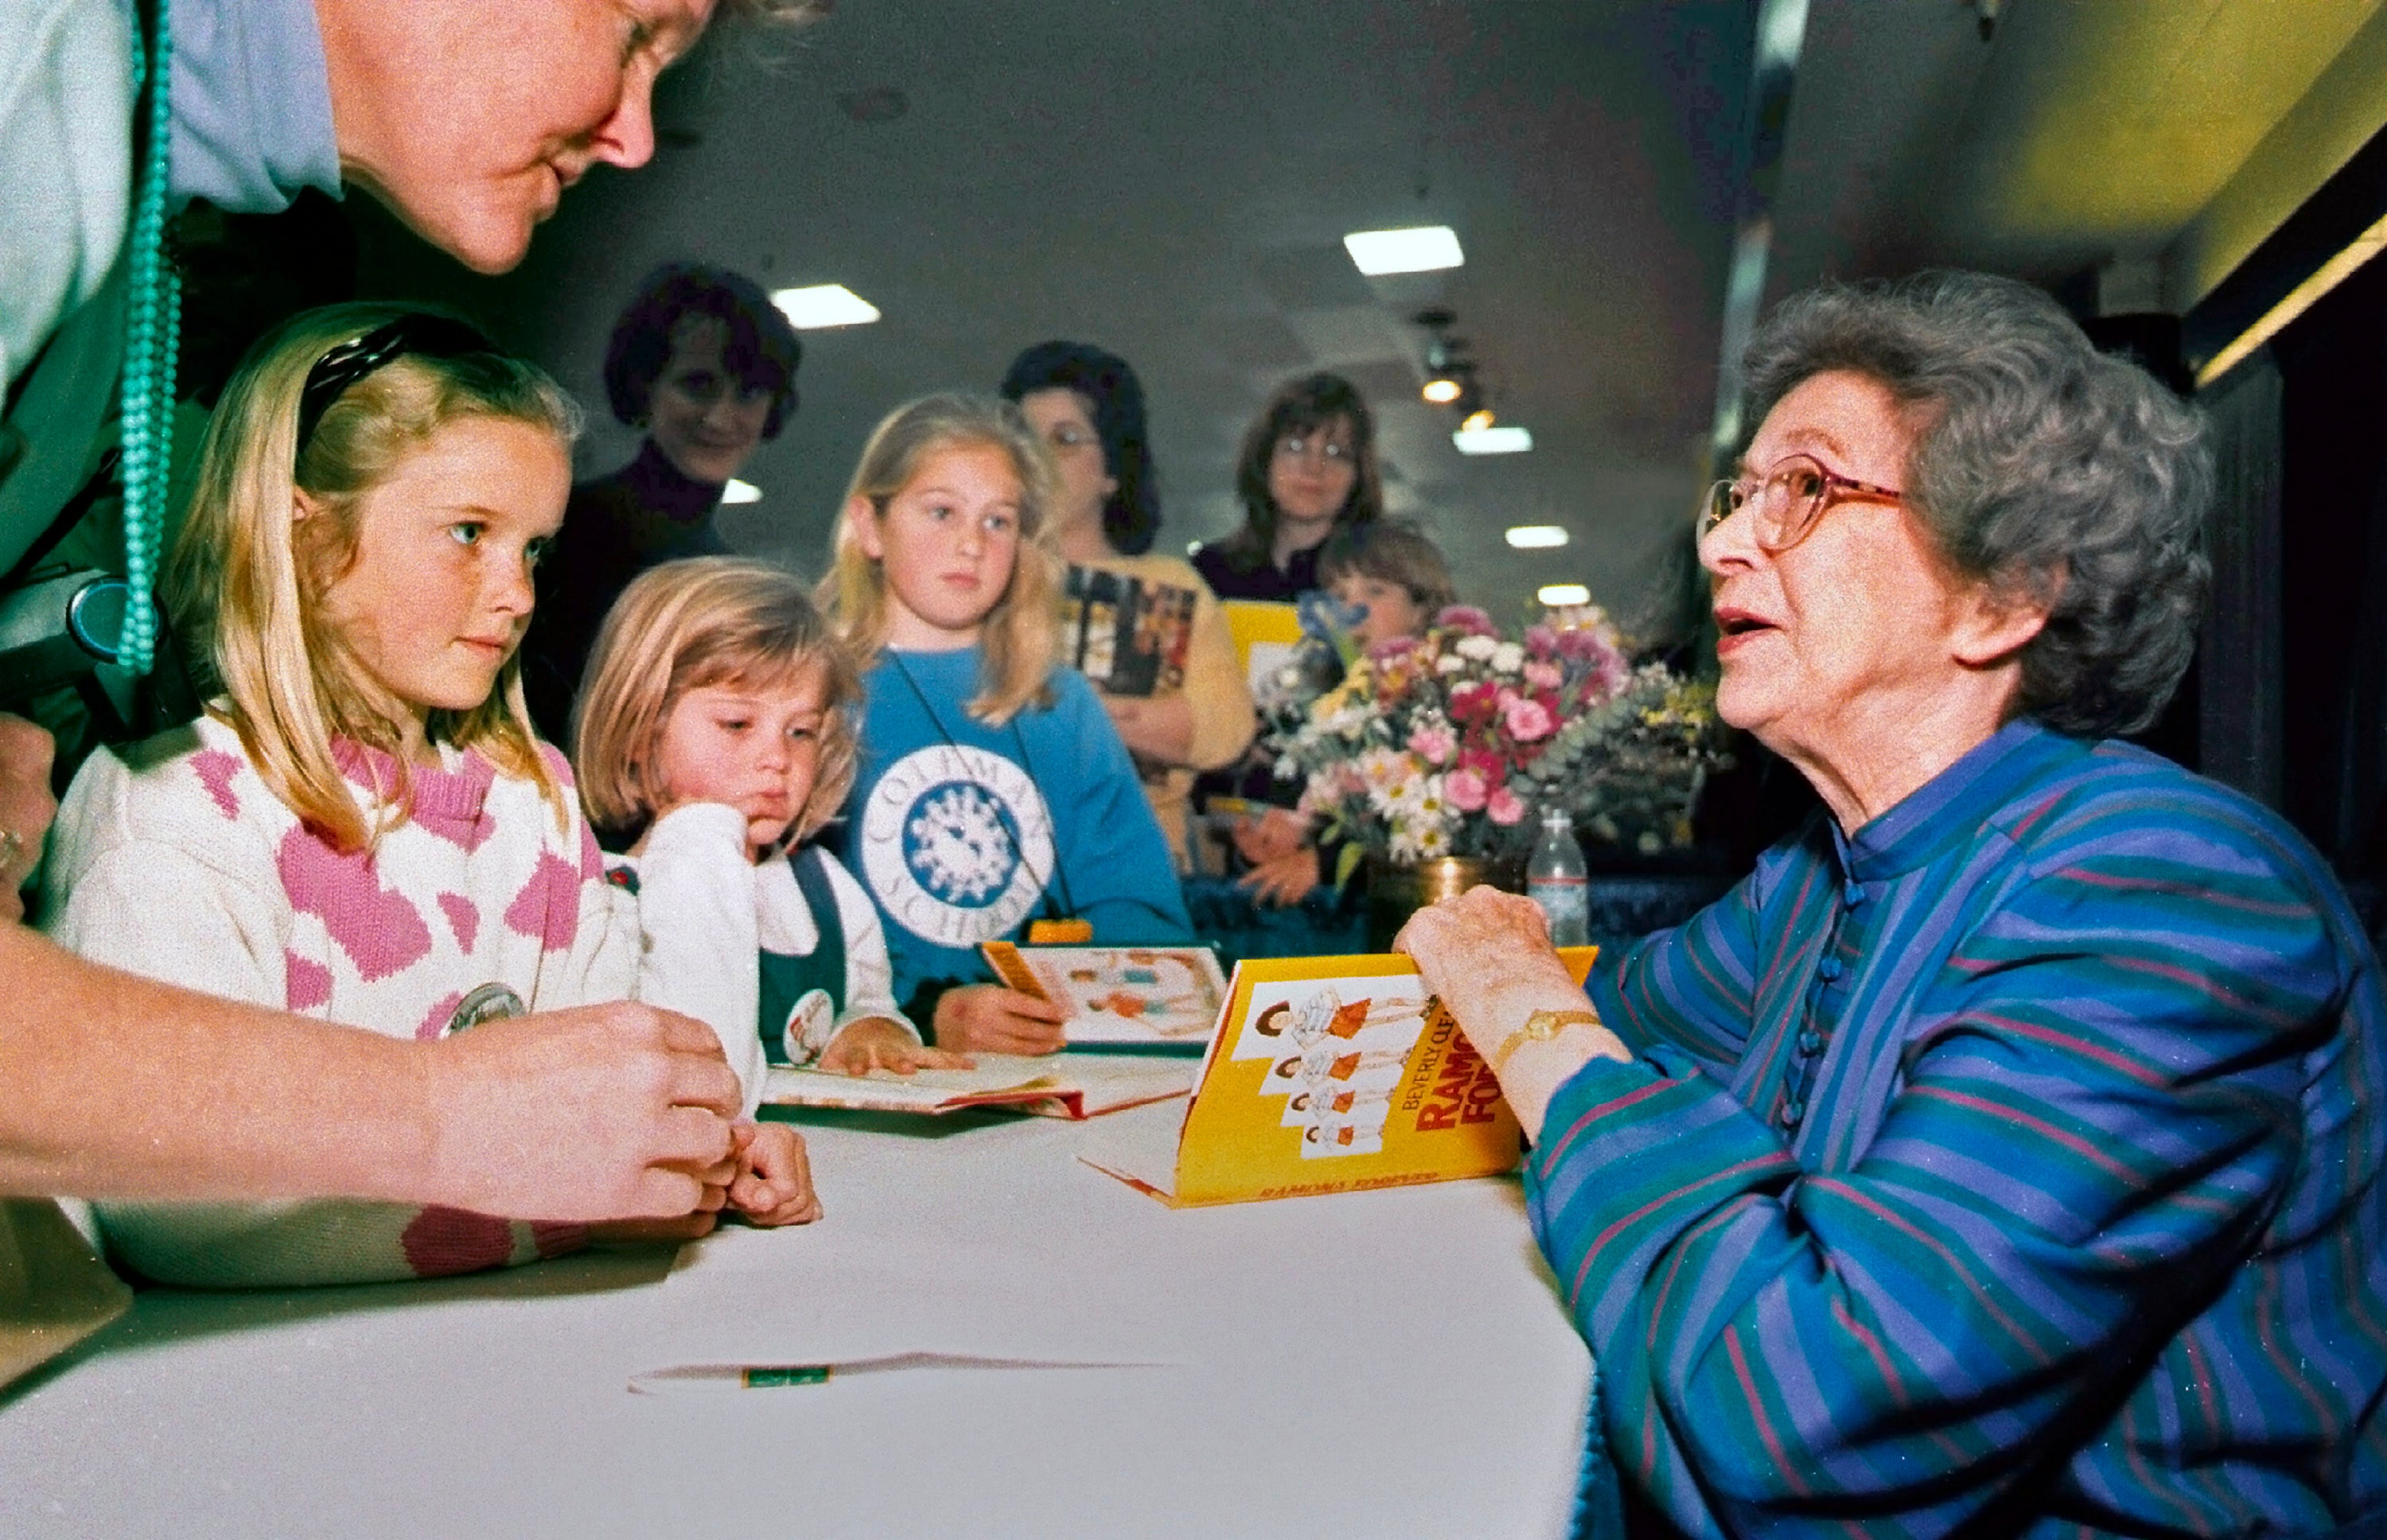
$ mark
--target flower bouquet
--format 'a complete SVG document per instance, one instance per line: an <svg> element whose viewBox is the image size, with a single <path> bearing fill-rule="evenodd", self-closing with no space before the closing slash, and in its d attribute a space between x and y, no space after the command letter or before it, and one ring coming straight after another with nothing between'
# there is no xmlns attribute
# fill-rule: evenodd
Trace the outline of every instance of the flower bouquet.
<svg viewBox="0 0 2387 1540"><path fill-rule="evenodd" d="M1650 854L1691 842L1690 814L1707 775L1722 763L1711 686L1686 679L1656 662L1635 666L1605 621L1566 630L1533 625L1520 641L1504 640L1483 610L1454 605L1421 638L1397 640L1349 658L1342 682L1319 693L1288 692L1269 704L1268 743L1278 777L1303 782L1300 807L1319 824L1321 839L1343 842L1334 881L1341 886L1365 856L1400 868L1453 855L1522 868L1546 807L1565 808L1583 837Z"/></svg>

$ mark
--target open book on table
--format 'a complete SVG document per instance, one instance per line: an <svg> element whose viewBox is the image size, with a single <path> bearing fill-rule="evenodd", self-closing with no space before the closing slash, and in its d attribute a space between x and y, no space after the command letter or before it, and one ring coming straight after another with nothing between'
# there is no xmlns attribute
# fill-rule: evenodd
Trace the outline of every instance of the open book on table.
<svg viewBox="0 0 2387 1540"><path fill-rule="evenodd" d="M874 1111L943 1114L967 1107L1007 1107L1045 1116L1079 1119L1186 1093L1193 1082L1196 1067L1187 1059L1130 1054L1073 1054L1031 1057L978 1054L974 1069L918 1071L907 1077L878 1069L865 1077L784 1067L770 1069L763 1099L764 1104Z"/></svg>
<svg viewBox="0 0 2387 1540"><path fill-rule="evenodd" d="M1234 972L1228 1004L1175 1136L1150 1125L1083 1151L1080 1160L1173 1206L1191 1206L1421 1183L1506 1172L1520 1162L1522 1132L1493 1072L1420 980L1410 958L1386 955L1246 960ZM1560 952L1578 983L1585 978L1597 949L1584 946Z"/></svg>
<svg viewBox="0 0 2387 1540"><path fill-rule="evenodd" d="M996 940L983 944L980 950L998 978L1007 987L1059 1004L1063 1008L1065 1034L1071 1044L1135 1045L1182 1044L1190 1052L1203 1044L1219 1021L1228 985L1214 952L1205 946L1025 946Z"/></svg>

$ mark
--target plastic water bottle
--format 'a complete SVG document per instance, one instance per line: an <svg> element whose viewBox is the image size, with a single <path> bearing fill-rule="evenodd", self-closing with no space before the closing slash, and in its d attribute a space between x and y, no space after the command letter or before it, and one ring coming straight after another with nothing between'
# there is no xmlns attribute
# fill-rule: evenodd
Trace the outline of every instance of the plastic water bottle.
<svg viewBox="0 0 2387 1540"><path fill-rule="evenodd" d="M1527 872L1527 894L1545 910L1553 944L1560 947L1587 945L1588 892L1585 859L1573 834L1571 815L1564 808L1553 807L1543 810L1540 839L1532 853Z"/></svg>

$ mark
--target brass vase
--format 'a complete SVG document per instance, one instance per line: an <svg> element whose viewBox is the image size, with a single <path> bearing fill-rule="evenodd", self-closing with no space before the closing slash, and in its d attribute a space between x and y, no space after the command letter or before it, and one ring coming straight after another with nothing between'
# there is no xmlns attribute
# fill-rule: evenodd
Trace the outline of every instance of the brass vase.
<svg viewBox="0 0 2387 1540"><path fill-rule="evenodd" d="M1414 911L1485 883L1509 890L1515 886L1514 875L1486 857L1450 857L1437 858L1405 866L1372 858L1367 863L1366 927L1370 952L1389 952L1393 939Z"/></svg>

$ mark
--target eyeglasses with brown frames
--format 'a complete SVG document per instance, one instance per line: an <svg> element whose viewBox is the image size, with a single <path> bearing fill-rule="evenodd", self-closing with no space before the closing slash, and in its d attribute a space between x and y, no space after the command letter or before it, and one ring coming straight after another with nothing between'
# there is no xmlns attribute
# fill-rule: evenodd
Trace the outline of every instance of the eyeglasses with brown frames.
<svg viewBox="0 0 2387 1540"><path fill-rule="evenodd" d="M1902 504L1903 491L1876 486L1834 473L1808 455L1797 454L1780 461L1762 478L1748 477L1717 481L1709 490L1702 511L1699 532L1701 539L1750 503L1755 503L1755 538L1760 549L1772 555L1788 549L1805 537L1826 509L1843 500L1863 499Z"/></svg>

